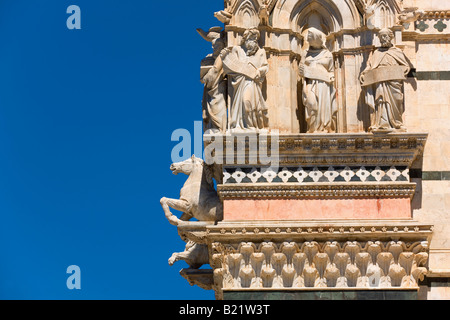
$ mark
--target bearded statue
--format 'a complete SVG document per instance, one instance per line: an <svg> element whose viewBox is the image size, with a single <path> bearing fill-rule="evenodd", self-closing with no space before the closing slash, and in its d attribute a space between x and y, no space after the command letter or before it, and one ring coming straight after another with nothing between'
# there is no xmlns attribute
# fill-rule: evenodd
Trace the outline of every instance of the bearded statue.
<svg viewBox="0 0 450 320"><path fill-rule="evenodd" d="M228 113L229 117L228 126L233 131L254 131L267 130L268 126L267 111L266 103L262 93L262 85L267 73L269 69L265 50L259 46L260 32L256 29L249 29L244 32L241 44L240 46L235 46L231 49L226 49L222 51L221 56L223 63L223 70L228 76L231 83L231 107Z"/></svg>
<svg viewBox="0 0 450 320"><path fill-rule="evenodd" d="M367 67L362 73L360 77L361 84L365 88L366 102L369 107L371 115L371 126L368 130L373 132L382 131L388 132L393 131L397 131L404 132L406 129L403 124L404 103L403 86L403 82L410 70L410 66L404 54L400 49L395 47L392 42L394 35L392 31L388 29L382 29L379 33L381 47L375 50L368 59Z"/></svg>

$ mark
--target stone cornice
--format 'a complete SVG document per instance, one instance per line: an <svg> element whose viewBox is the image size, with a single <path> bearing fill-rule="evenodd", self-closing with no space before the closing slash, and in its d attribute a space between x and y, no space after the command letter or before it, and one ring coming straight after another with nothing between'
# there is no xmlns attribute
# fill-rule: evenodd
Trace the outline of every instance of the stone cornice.
<svg viewBox="0 0 450 320"><path fill-rule="evenodd" d="M450 10L432 10L430 11L425 11L425 14L420 18L417 20L422 20L441 19L450 19Z"/></svg>
<svg viewBox="0 0 450 320"><path fill-rule="evenodd" d="M407 31L403 32L403 41L415 41L426 42L424 41L431 42L441 42L450 41L450 33L425 33L427 34L417 32L415 31Z"/></svg>
<svg viewBox="0 0 450 320"><path fill-rule="evenodd" d="M321 241L322 240L352 240L376 239L386 241L403 239L405 241L431 241L431 237L434 229L433 225L420 223L412 220L360 220L356 221L350 220L331 220L326 220L284 221L283 222L273 221L223 221L216 224L212 224L205 226L178 226L178 233L184 241L193 241L200 244L206 244L218 241L223 241L227 242L236 240L263 241L268 239L277 240L291 239L292 241L305 239Z"/></svg>
<svg viewBox="0 0 450 320"><path fill-rule="evenodd" d="M207 226L206 236L209 242L220 241L230 242L238 239L243 241L247 240L252 241L272 239L273 241L287 239L294 241L298 239L306 239L319 241L332 239L337 240L350 239L362 241L365 239L376 239L382 241L387 241L403 239L405 241L429 241L433 232L434 226L420 223L410 220L361 220L357 221L345 220L319 220L313 221L310 220L306 221L285 221L281 222L273 221L262 222L254 221L228 221L220 222L216 225Z"/></svg>
<svg viewBox="0 0 450 320"><path fill-rule="evenodd" d="M216 149L216 157L224 160L218 164L231 165L256 165L260 164L257 156L249 154L250 144L262 142L270 151L272 139L278 139L278 151L279 165L288 165L292 164L299 165L363 165L398 166L403 165L409 167L416 158L423 153L428 134L418 133L400 133L380 134L358 133L342 133L338 134L303 134L259 135L233 134L209 136L205 134L206 142L205 147L209 145L212 137L223 140L223 154ZM236 154L235 150L245 151L246 157L244 163L227 163L225 155L227 154L227 140L231 142L234 138L234 143L232 153ZM239 137L246 140L245 145L238 146Z"/></svg>
<svg viewBox="0 0 450 320"><path fill-rule="evenodd" d="M407 197L412 198L416 187L416 183L379 183L375 184L347 183L337 183L333 184L327 183L303 184L252 184L244 183L242 184L218 185L218 193L221 199L311 199L362 198L398 198Z"/></svg>

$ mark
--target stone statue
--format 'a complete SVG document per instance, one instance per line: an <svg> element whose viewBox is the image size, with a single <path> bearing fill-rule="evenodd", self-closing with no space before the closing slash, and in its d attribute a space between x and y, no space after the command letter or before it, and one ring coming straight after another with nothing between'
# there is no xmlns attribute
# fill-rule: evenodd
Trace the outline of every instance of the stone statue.
<svg viewBox="0 0 450 320"><path fill-rule="evenodd" d="M376 5L371 5L365 4L364 9L364 18L366 26L371 30L375 28L375 9Z"/></svg>
<svg viewBox="0 0 450 320"><path fill-rule="evenodd" d="M300 76L304 79L303 83L302 98L305 109L305 113L308 133L325 133L336 132L337 124L337 114L336 91L334 87L334 66L333 57L330 51L324 46L324 39L325 35L317 29L309 27L307 39L309 46L306 56L303 56L299 66L299 70Z"/></svg>
<svg viewBox="0 0 450 320"><path fill-rule="evenodd" d="M405 29L408 29L411 22L414 22L421 18L425 15L425 11L424 10L420 10L419 11L417 7L407 7L409 8L404 8L404 9L398 16L398 22L403 25Z"/></svg>
<svg viewBox="0 0 450 320"><path fill-rule="evenodd" d="M223 219L223 206L214 187L212 172L202 159L197 158L193 155L192 157L182 162L172 164L170 168L174 174L183 173L190 175L181 190L179 199L170 199L163 197L160 201L166 217L172 225L180 227L198 226L201 227L214 223ZM176 261L183 260L193 269L198 269L203 265L209 263L208 246L186 238L182 236L182 239L186 242L186 246L183 252L174 253L169 260L169 265L173 265ZM170 208L183 212L179 219L171 213ZM199 220L194 222L187 221L193 218Z"/></svg>
<svg viewBox="0 0 450 320"><path fill-rule="evenodd" d="M394 36L393 32L388 29L382 29L379 33L379 38L381 43L381 47L374 51L369 58L366 69L362 73L360 77L361 85L365 88L366 100L371 112L371 126L368 130L373 132L380 131L386 132L393 131L407 131L403 124L402 116L404 112L403 82L410 70L410 66L403 52L392 44Z"/></svg>
<svg viewBox="0 0 450 320"><path fill-rule="evenodd" d="M236 131L254 130L255 131L268 128L267 108L262 92L262 84L269 70L265 49L259 47L260 32L255 28L246 30L244 33L241 46L235 46L231 49L224 49L221 54L225 73L229 75L229 81L231 81L231 110L229 110L229 129Z"/></svg>
<svg viewBox="0 0 450 320"><path fill-rule="evenodd" d="M203 265L209 263L209 258L208 249L207 245L197 243L193 241L186 241L185 251L172 254L168 261L169 265L172 266L176 262L182 260L186 262L192 269L198 269Z"/></svg>
<svg viewBox="0 0 450 320"><path fill-rule="evenodd" d="M214 187L213 177L211 169L202 160L194 156L182 162L172 164L170 168L174 174L183 173L190 175L180 192L180 199L170 199L163 197L160 201L166 217L172 225L178 226L193 225L198 225L203 223L201 222L212 223L223 220L223 209L222 204ZM183 212L182 216L178 218L171 213L170 208ZM193 218L197 219L199 222L188 222Z"/></svg>
<svg viewBox="0 0 450 320"><path fill-rule="evenodd" d="M227 112L227 84L226 77L223 71L220 53L226 46L225 37L221 27L213 27L207 33L201 29L197 29L198 33L206 40L212 43L213 49L213 53L204 58L201 63L201 74L200 72L201 81L204 85L204 90L202 103L204 131L211 130L214 132L220 132L226 130Z"/></svg>
<svg viewBox="0 0 450 320"><path fill-rule="evenodd" d="M264 26L268 26L269 24L269 17L270 13L268 11L268 6L266 2L262 3L264 4L261 4L258 15L259 15L260 21L260 25Z"/></svg>
<svg viewBox="0 0 450 320"><path fill-rule="evenodd" d="M226 24L230 23L232 16L232 14L225 10L220 10L222 11L215 12L214 15L218 20L225 24Z"/></svg>

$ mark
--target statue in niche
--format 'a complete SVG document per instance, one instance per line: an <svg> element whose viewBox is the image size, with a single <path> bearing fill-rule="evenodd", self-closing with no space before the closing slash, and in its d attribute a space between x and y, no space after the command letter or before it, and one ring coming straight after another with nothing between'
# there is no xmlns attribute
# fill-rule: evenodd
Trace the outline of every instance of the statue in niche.
<svg viewBox="0 0 450 320"><path fill-rule="evenodd" d="M244 131L256 131L267 130L268 126L267 109L266 103L262 91L262 85L269 70L266 54L265 50L259 46L258 42L261 34L257 28L249 29L244 32L242 42L240 46L235 46L231 49L224 49L221 54L225 74L229 75L229 81L231 81L231 107L228 112L228 125L231 130L235 132Z"/></svg>
<svg viewBox="0 0 450 320"><path fill-rule="evenodd" d="M336 132L337 124L337 114L336 91L334 87L334 63L332 53L324 46L324 39L325 35L318 29L312 27L308 29L307 40L309 44L309 48L306 54L302 58L299 67L299 73L303 80L302 100L305 107L305 112L307 127L307 133L327 133Z"/></svg>
<svg viewBox="0 0 450 320"><path fill-rule="evenodd" d="M198 33L206 40L212 43L213 53L204 58L201 63L201 81L204 85L204 90L202 103L203 115L203 123L204 131L210 130L213 133L218 133L226 130L227 112L227 85L226 76L224 73L220 53L226 46L225 36L221 27L213 27L207 33L201 29L197 29Z"/></svg>
<svg viewBox="0 0 450 320"><path fill-rule="evenodd" d="M268 26L269 24L269 18L270 14L268 11L268 7L267 2L263 2L265 3L261 4L258 15L259 15L260 21L260 25L264 26Z"/></svg>
<svg viewBox="0 0 450 320"><path fill-rule="evenodd" d="M367 67L362 73L360 77L361 84L365 89L366 100L371 112L371 126L368 131L375 132L406 131L402 118L404 110L403 82L410 70L410 66L403 52L392 44L394 36L393 32L388 29L382 29L379 33L379 38L381 43L381 47L375 50L368 59Z"/></svg>

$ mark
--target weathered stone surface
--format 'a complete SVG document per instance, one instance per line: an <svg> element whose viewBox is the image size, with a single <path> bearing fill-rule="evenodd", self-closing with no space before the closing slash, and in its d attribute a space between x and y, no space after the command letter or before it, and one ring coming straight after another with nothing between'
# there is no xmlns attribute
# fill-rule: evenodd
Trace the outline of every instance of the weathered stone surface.
<svg viewBox="0 0 450 320"><path fill-rule="evenodd" d="M319 288L323 290L334 288L419 288L419 283L428 271L426 267L428 259L428 243L424 237L418 237L413 241L374 241L362 239L370 239L370 231L366 234L360 230L356 241L344 240L326 241L323 228L319 230L323 235L315 237L309 227L310 239L301 240L298 231L292 231L293 223L289 228L295 235L290 239L299 239L290 241L279 242L272 237L272 240L246 241L253 238L252 233L265 233L267 239L270 233L268 224L263 230L247 228L245 234L241 234L241 241L234 241L232 235L227 237L223 232L211 235L212 242L212 251L211 264L215 270L216 283L222 283L223 290L245 290L250 291L283 289L284 288L303 290L310 288ZM274 231L281 233L281 227ZM330 232L330 226L325 233ZM408 233L403 229L401 233Z"/></svg>
<svg viewBox="0 0 450 320"><path fill-rule="evenodd" d="M269 298L279 295L288 298L297 297L365 299L374 293L350 289L354 286L365 286L368 282L364 275L372 271L378 286L390 284L388 290L378 288L377 298L416 297L417 275L427 271L426 290L420 289L420 299L450 298L447 279L450 275L450 239L449 235L450 177L450 93L449 86L450 54L450 8L445 1L413 0L368 0L284 0L227 0L223 9L213 14L225 26L200 33L214 45L215 52L202 62L201 80L205 85L203 105L205 129L214 129L205 134L205 150L220 138L222 148L215 149L213 165L205 167L213 171L218 191L211 189L210 199L216 211L206 216L194 210L200 221L190 222L192 208L182 199L163 199L162 204L168 220L177 226L181 237L187 242L187 249L173 257L190 261L195 252L207 251L214 273L214 287L218 298L223 298L223 278L230 272L222 265L233 266L232 278L239 278L246 288L275 281L271 292L255 291ZM257 99L242 99L248 113L235 114L234 120L256 113L239 127L244 142L239 142L239 134L230 135L234 101L233 74L224 72L222 61L227 52L242 48L249 30L257 30L259 34L257 45L261 51L263 70L244 76L249 84L258 77ZM330 108L335 124L333 130L312 129L310 113L324 96L310 94L304 99L301 75L326 81L326 77L313 66L300 67L309 49L308 30L315 28L324 34L323 51L328 51L330 88L335 90L335 107ZM294 253L311 257L299 279L288 255L279 248L284 242L300 244L312 242L340 241L338 252L300 249ZM396 50L384 50L393 67L402 66L396 71L373 71L373 56L384 43L377 35L384 29L390 29L389 40ZM385 244L375 260L365 248L354 257L343 249L346 242L361 243L383 241L398 243L388 250ZM397 82L394 90L375 91L372 110L365 97L366 86L359 81L363 70L372 72L374 88L382 83ZM270 248L259 251L262 242L277 243L270 266L263 271L253 267L245 258L255 244L254 263L265 261ZM219 265L213 256L213 243L220 242L230 246ZM315 292L288 293L278 289L295 284L301 288L313 285ZM396 116L376 123L376 100L379 110L395 111ZM409 250L409 242L422 241L429 241L429 248L416 252ZM190 282L206 286L192 270L184 274ZM429 254L427 266L418 266L416 256L422 263L426 256L420 253ZM181 218L174 217L169 207L184 212ZM226 48L223 56L217 54L222 40ZM398 293L395 288L405 289L409 284L415 289ZM277 164L266 172L267 159ZM364 218L377 219L379 224L370 225ZM341 289L328 293L321 290L331 287ZM317 94L325 91L315 88L309 91ZM251 143L259 141L263 143L252 149ZM227 162L227 151L232 153L231 161ZM393 219L409 219L406 224ZM234 290L229 294L248 294ZM238 151L247 155L239 159ZM314 226L316 218L324 220Z"/></svg>

